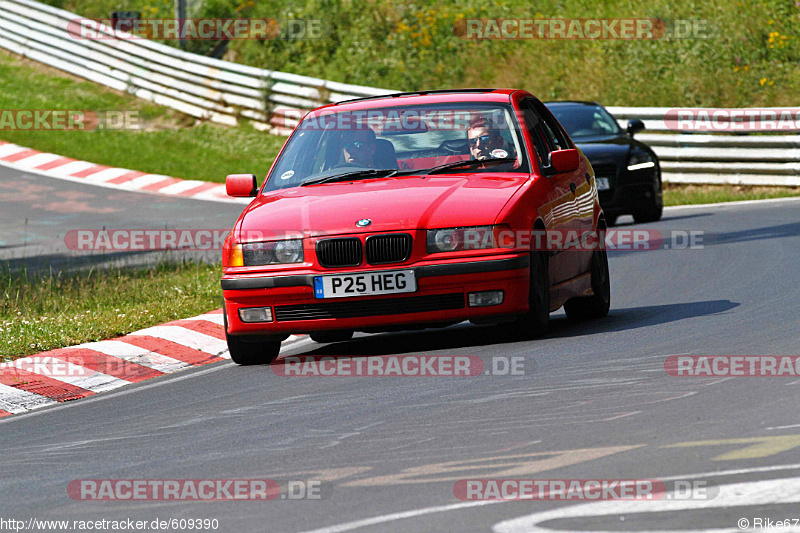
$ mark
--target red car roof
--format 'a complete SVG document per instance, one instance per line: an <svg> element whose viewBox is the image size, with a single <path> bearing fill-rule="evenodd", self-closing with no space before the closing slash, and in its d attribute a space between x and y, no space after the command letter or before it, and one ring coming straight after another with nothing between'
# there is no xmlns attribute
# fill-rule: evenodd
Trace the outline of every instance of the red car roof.
<svg viewBox="0 0 800 533"><path fill-rule="evenodd" d="M486 102L509 103L511 94L518 91L517 89L491 89L484 92L472 91L435 92L418 94L414 93L406 94L401 93L397 96L389 95L362 99L343 103L331 104L315 109L310 113L315 113L322 110L334 111L353 111L373 109L377 107L450 103L471 102Z"/></svg>

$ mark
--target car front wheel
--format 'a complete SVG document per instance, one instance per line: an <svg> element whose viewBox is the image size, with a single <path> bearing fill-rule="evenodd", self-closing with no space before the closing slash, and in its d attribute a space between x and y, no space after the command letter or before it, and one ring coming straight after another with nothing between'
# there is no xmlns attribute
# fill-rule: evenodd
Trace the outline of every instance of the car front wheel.
<svg viewBox="0 0 800 533"><path fill-rule="evenodd" d="M547 251L537 251L530 254L529 312L519 316L511 325L513 329L513 336L528 339L539 337L546 333L549 326L550 304L549 255Z"/></svg>
<svg viewBox="0 0 800 533"><path fill-rule="evenodd" d="M242 336L230 335L226 331L226 338L231 358L236 364L243 365L269 364L278 357L281 345L281 341L277 340L263 341L252 341L244 340Z"/></svg>
<svg viewBox="0 0 800 533"><path fill-rule="evenodd" d="M281 339L269 340L254 338L252 340L244 339L243 336L235 335L230 335L228 332L227 316L223 309L224 330L229 351L232 361L239 365L246 365L269 364L278 357L281 345Z"/></svg>

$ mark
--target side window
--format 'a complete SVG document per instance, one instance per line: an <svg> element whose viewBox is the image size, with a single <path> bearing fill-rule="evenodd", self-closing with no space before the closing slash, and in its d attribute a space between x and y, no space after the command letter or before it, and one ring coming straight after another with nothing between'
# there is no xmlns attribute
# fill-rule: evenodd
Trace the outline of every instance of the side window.
<svg viewBox="0 0 800 533"><path fill-rule="evenodd" d="M568 136L549 110L544 105L537 101L531 99L531 103L539 113L541 115L543 124L547 129L554 140L555 146L554 150L560 150L573 148Z"/></svg>
<svg viewBox="0 0 800 533"><path fill-rule="evenodd" d="M550 153L553 149L552 141L548 137L546 131L543 127L543 122L539 114L534 108L530 100L526 99L519 104L523 114L525 125L529 132L533 140L540 166L545 167L550 165Z"/></svg>

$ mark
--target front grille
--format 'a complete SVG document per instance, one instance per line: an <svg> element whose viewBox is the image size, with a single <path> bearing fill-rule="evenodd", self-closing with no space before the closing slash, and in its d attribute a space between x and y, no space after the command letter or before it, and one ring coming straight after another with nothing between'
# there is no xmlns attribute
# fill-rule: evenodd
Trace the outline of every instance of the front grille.
<svg viewBox="0 0 800 533"><path fill-rule="evenodd" d="M347 318L403 314L458 309L465 308L464 293L451 293L447 294L351 301L330 302L298 305L275 306L276 321L294 321L337 318Z"/></svg>
<svg viewBox="0 0 800 533"><path fill-rule="evenodd" d="M361 241L357 238L338 238L336 239L327 239L321 240L316 243L316 250L317 258L321 266L326 267L337 267L356 266L360 264L362 259L362 248Z"/></svg>
<svg viewBox="0 0 800 533"><path fill-rule="evenodd" d="M366 254L367 262L371 264L382 264L402 262L408 259L411 253L412 243L412 237L408 234L390 234L386 235L377 235L371 236L366 239Z"/></svg>

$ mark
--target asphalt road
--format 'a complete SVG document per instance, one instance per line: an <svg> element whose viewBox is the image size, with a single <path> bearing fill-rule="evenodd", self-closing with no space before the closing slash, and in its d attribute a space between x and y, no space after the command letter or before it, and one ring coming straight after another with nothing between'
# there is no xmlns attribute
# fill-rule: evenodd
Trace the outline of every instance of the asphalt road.
<svg viewBox="0 0 800 533"><path fill-rule="evenodd" d="M26 268L30 270L75 268L110 265L155 263L165 258L165 251L151 252L121 250L103 251L82 251L71 248L64 238L69 230L132 230L155 229L161 230L230 229L243 209L242 205L124 191L46 177L0 166L0 262L15 269ZM219 261L219 251L175 251L168 253L170 259L184 258Z"/></svg>
<svg viewBox="0 0 800 533"><path fill-rule="evenodd" d="M672 209L651 230L703 230L703 249L611 252L612 309L608 318L588 323L569 322L561 312L553 315L552 330L545 338L527 342L504 342L493 328L459 325L443 330L361 336L349 342L324 346L302 340L284 353L370 356L396 354L480 356L488 369L497 358L523 357L523 374L467 377L283 377L270 367L239 367L226 362L139 384L111 393L0 421L0 518L82 520L200 518L219 519L219 531L393 531L740 531L737 521L800 519L800 379L785 377L673 377L664 372L668 355L799 355L800 295L800 200L761 204ZM226 502L76 501L67 494L68 483L80 479L239 479L274 479L280 482L322 480L321 499ZM462 501L453 496L455 481L482 478L591 479L648 479L707 483L710 489L685 500L595 502L533 501L500 502ZM235 206L184 201L178 209L161 209L182 223L225 219ZM127 195L123 215L134 222L138 204L162 205L150 196L140 202ZM51 182L3 174L3 190L12 182L48 186ZM10 215L3 204L4 240L18 232L4 226ZM19 204L14 216L20 218L26 209ZM799 531L798 525L771 531ZM91 213L100 224L104 215Z"/></svg>

